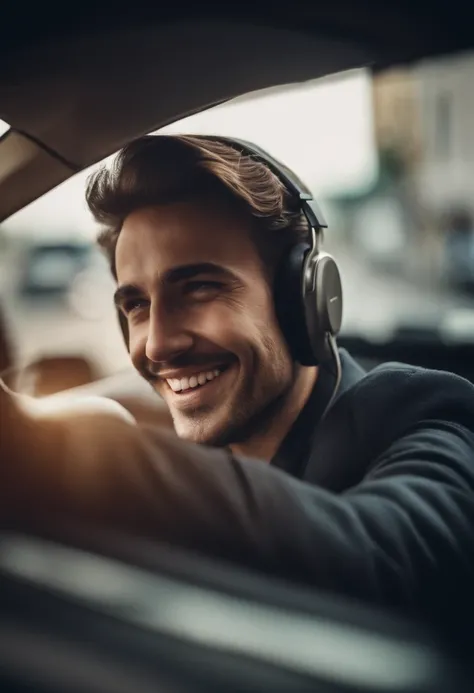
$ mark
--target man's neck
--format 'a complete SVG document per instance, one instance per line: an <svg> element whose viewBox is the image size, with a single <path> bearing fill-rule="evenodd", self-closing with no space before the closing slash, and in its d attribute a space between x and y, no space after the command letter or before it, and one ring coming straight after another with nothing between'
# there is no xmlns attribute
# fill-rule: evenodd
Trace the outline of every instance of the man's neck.
<svg viewBox="0 0 474 693"><path fill-rule="evenodd" d="M302 410L307 402L316 383L318 372L317 367L309 368L300 368L292 388L288 394L283 405L272 419L268 427L263 431L252 436L243 443L234 444L229 446L234 454L260 459L269 462L274 456Z"/></svg>

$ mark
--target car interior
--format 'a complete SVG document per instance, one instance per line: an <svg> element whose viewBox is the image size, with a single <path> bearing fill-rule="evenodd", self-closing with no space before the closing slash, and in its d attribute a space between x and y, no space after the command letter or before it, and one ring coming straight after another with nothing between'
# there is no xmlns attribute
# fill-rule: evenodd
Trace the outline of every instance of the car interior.
<svg viewBox="0 0 474 693"><path fill-rule="evenodd" d="M211 3L162 7L141 5L88 10L79 5L68 13L43 6L5 8L0 29L0 117L4 125L0 139L0 327L0 373L5 386L46 406L59 408L85 397L100 396L120 403L138 422L173 426L165 405L129 366L112 306L103 261L71 234L48 238L41 222L43 200L75 184L77 201L82 197L85 174L137 136L160 131L213 129L230 106L259 108L260 93L270 105L282 92L297 95L322 85L326 90L315 107L304 110L309 127L299 140L301 166L311 164L322 187L333 159L340 160L339 181L350 165L349 139L367 130L368 111L345 110L346 119L329 140L327 155L317 162L317 128L335 84L357 85L377 108L378 148L360 154L359 170L371 168L364 186L329 189L323 200L338 227L326 240L347 257L348 325L338 341L367 369L391 360L454 372L474 382L474 263L465 269L474 228L469 215L451 211L469 203L474 183L474 142L468 124L464 128L465 143L456 150L462 166L452 174L442 150L435 150L436 170L414 155L421 173L419 187L427 212L420 222L401 223L399 209L413 209L413 169L398 179L392 144L403 120L412 128L413 88L424 98L421 116L432 102L438 118L433 138L442 138L451 118L451 86L429 101L445 73L460 92L474 75L473 8L457 1L434 0L427 9L423 3L365 0L301 3L278 8L258 0L215 9ZM0 690L13 692L98 691L186 691L217 690L426 693L473 690L474 674L465 645L380 610L273 581L175 550L104 533L62 527L33 535L8 526L0 530ZM54 297L65 295L69 310L82 317L68 332L67 348L58 347ZM79 349L80 337L93 324L105 355L107 368ZM24 252L16 237L24 239L24 214L34 221ZM362 126L344 139L342 132L359 117ZM384 177L389 175L399 206L394 208ZM57 345L52 350L38 348L44 333ZM394 210L392 227L385 229L386 209ZM276 149L285 136L277 127L273 137ZM61 212L66 224L72 208L67 202ZM20 289L12 299L13 275ZM288 152L296 151L295 139L289 139Z"/></svg>

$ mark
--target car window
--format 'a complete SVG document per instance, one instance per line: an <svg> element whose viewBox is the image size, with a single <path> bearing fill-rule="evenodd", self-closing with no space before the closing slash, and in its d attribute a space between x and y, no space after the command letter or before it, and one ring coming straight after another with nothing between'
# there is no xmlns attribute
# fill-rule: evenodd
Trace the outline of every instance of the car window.
<svg viewBox="0 0 474 693"><path fill-rule="evenodd" d="M294 169L313 191L330 223L324 246L339 259L344 285L344 334L389 341L399 331L439 330L444 339L474 341L474 138L472 129L474 53L469 52L394 70L374 76L364 69L329 78L250 94L169 125L162 132L216 133L251 140ZM98 231L84 204L84 186L91 169L74 177L0 225L1 266L0 270L1 294L21 364L57 355L84 358L97 376L112 373L129 365L112 306L113 283L105 261L93 244Z"/></svg>

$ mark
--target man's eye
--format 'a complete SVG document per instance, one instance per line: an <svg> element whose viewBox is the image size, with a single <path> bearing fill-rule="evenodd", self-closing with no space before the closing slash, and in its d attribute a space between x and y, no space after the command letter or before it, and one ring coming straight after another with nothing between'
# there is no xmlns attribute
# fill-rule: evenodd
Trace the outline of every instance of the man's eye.
<svg viewBox="0 0 474 693"><path fill-rule="evenodd" d="M205 297L209 295L213 295L219 291L222 287L221 282L209 281L194 281L192 282L188 282L185 287L185 293Z"/></svg>
<svg viewBox="0 0 474 693"><path fill-rule="evenodd" d="M149 302L144 299L140 299L131 299L123 304L122 309L125 315L129 316L130 314L135 313L140 310L147 308Z"/></svg>

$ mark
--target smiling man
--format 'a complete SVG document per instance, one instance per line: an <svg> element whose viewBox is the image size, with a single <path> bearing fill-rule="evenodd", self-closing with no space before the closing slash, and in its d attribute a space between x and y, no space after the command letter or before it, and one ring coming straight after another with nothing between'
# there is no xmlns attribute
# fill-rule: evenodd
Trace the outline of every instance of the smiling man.
<svg viewBox="0 0 474 693"><path fill-rule="evenodd" d="M299 367L291 361L275 315L271 285L271 268L267 271L254 241L248 217L218 188L214 195L208 193L178 202L140 209L130 213L124 221L115 249L115 264L118 287L115 297L118 308L127 319L130 354L135 366L169 405L177 435L190 441L219 446L231 445L235 451L269 460L313 390L317 369Z"/></svg>
<svg viewBox="0 0 474 693"><path fill-rule="evenodd" d="M318 373L316 367L303 367L292 358L276 314L274 284L280 263L290 248L308 237L307 224L296 200L288 200L288 209L283 208L286 193L279 179L259 163L223 143L185 138L149 137L123 152L113 172L101 171L89 184L88 201L93 214L108 227L100 239L109 256L118 287L115 296L134 366L167 402L178 436L193 442L231 448L234 452L266 460L272 459L314 390ZM262 189L253 191L255 180ZM223 156L231 156L227 165Z"/></svg>
<svg viewBox="0 0 474 693"><path fill-rule="evenodd" d="M48 422L48 436L32 421L31 451L8 468L18 483L13 494L11 477L4 503L28 508L28 519L36 525L47 509L169 543L274 576L432 618L455 621L471 596L474 573L474 387L459 376L391 363L365 373L346 352L335 347L330 311L338 296L337 283L314 278L307 256L311 217L302 202L268 164L231 143L207 137L143 137L124 148L111 167L98 170L89 183L87 198L91 210L104 229L101 238L117 282L116 302L133 365L169 406L177 436L167 431L93 416ZM315 301L302 310L302 283L315 287ZM10 447L25 442L24 422ZM334 268L333 261L318 254L322 269Z"/></svg>

